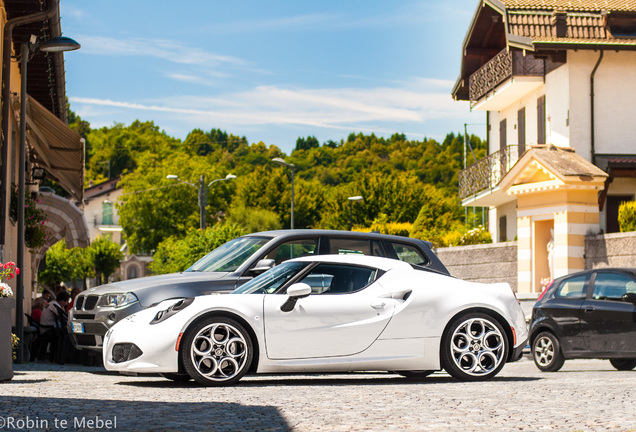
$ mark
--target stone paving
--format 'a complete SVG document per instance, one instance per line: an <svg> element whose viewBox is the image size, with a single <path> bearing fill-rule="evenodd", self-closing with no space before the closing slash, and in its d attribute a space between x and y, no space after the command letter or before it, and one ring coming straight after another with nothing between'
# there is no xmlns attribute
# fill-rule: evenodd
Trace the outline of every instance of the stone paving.
<svg viewBox="0 0 636 432"><path fill-rule="evenodd" d="M361 373L337 375L273 375L245 377L235 388L202 388L193 383L175 383L156 376L125 376L108 373L100 367L69 366L35 363L14 366L15 376L12 381L0 384L0 430L63 431L270 431L590 431L636 431L636 372L618 372L606 360L569 360L560 372L548 374L539 372L531 361L525 358L519 362L506 365L500 375L488 382L459 383L441 371L420 382L409 381L397 375L385 373Z"/></svg>

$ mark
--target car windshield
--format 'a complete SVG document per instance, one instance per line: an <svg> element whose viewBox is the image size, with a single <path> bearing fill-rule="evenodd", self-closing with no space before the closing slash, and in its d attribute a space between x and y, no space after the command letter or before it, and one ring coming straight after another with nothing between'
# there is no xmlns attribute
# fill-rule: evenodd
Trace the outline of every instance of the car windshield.
<svg viewBox="0 0 636 432"><path fill-rule="evenodd" d="M269 270L241 286L241 287L232 292L232 294L270 294L275 292L285 283L297 274L310 263L306 262L286 262L288 263L283 263Z"/></svg>
<svg viewBox="0 0 636 432"><path fill-rule="evenodd" d="M230 241L217 248L202 258L185 271L188 272L231 272L235 271L249 258L271 239L266 237L253 237L240 237Z"/></svg>

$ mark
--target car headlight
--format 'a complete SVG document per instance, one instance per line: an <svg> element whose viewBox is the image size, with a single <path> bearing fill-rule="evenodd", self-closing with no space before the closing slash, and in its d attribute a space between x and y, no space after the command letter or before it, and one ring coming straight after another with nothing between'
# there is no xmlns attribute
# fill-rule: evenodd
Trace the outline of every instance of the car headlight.
<svg viewBox="0 0 636 432"><path fill-rule="evenodd" d="M150 323L151 324L157 324L165 320L179 312L184 309L191 304L194 300L194 298L186 298L181 300L180 300L172 305L168 308L164 310L158 312Z"/></svg>
<svg viewBox="0 0 636 432"><path fill-rule="evenodd" d="M98 304L99 307L107 307L122 308L139 301L137 297L132 291L127 293L116 293L103 295L100 300Z"/></svg>

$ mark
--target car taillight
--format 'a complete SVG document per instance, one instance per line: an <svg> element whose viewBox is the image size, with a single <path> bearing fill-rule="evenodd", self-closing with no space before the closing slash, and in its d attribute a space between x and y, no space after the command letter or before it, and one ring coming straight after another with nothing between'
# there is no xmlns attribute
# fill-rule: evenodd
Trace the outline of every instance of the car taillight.
<svg viewBox="0 0 636 432"><path fill-rule="evenodd" d="M546 287L540 295L537 300L537 302L540 301L547 292L554 282L554 280L552 280Z"/></svg>

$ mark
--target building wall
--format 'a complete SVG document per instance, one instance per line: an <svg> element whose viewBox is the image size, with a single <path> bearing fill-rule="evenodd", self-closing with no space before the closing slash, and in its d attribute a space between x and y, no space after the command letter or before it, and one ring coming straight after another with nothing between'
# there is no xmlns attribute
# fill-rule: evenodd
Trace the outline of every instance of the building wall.
<svg viewBox="0 0 636 432"><path fill-rule="evenodd" d="M606 50L595 76L595 153L608 153L631 154L635 153L633 138L636 134L636 124L633 120L633 113L636 106L636 87L634 83L636 76L636 52L626 51L616 52ZM570 89L570 114L571 146L575 148L577 153L590 161L590 121L591 117L590 100L590 75L599 57L599 51L568 51Z"/></svg>
<svg viewBox="0 0 636 432"><path fill-rule="evenodd" d="M636 232L629 232L625 233L619 233L592 235L586 236L585 241L585 265L586 269L591 269L611 267L627 267L636 268Z"/></svg>
<svg viewBox="0 0 636 432"><path fill-rule="evenodd" d="M503 243L443 248L436 249L435 252L448 269L451 275L464 280L486 283L505 282L509 283L514 291L517 292L517 242L506 242Z"/></svg>

